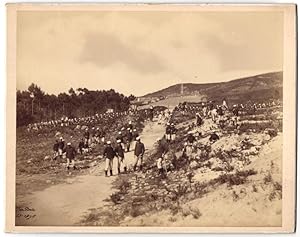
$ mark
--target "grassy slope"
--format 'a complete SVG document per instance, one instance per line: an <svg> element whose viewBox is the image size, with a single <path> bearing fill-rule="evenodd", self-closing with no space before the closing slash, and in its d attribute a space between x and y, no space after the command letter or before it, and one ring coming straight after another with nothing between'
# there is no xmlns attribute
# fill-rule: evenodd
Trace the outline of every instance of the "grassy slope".
<svg viewBox="0 0 300 237"><path fill-rule="evenodd" d="M233 80L228 82L214 83L205 84L185 83L184 86L184 90L185 94L191 94L196 92L207 96L209 99L219 101L225 98L232 101L237 101L241 102L246 101L251 99L262 100L272 98L278 99L282 97L282 82L283 72L273 72L271 73L263 74L250 77ZM148 94L143 97L149 97L172 96L176 96L180 95L181 84L177 84L153 93Z"/></svg>
<svg viewBox="0 0 300 237"><path fill-rule="evenodd" d="M151 151L152 155L147 153L145 161L146 173L136 173L129 176L121 176L115 186L118 191L112 195L105 209L96 209L90 212L82 222L86 225L146 226L251 226L277 226L281 225L282 199L282 188L281 183L282 167L282 133L270 140L265 140L265 134L257 128L263 125L255 125L257 133L245 131L240 134L224 133L219 141L213 144L211 155L208 160L201 161L198 165L193 167L178 163L168 175L167 179L160 179L154 166L156 158L155 151ZM238 148L247 135L256 144L261 144L258 155L235 156L231 159L227 160L217 152L220 148L224 151L229 151L234 144ZM180 156L183 142L185 138L188 126L194 121L193 117L177 114L176 123L179 130L172 151ZM206 123L200 128L204 135L210 131L211 121L206 119ZM229 164L234 170L228 171L225 164ZM205 136L200 142L204 142L209 138ZM274 107L272 112L276 113L278 108ZM193 153L188 156L194 157L197 153ZM192 183L188 178L192 176ZM260 112L265 114L266 110ZM173 154L169 154L171 159Z"/></svg>

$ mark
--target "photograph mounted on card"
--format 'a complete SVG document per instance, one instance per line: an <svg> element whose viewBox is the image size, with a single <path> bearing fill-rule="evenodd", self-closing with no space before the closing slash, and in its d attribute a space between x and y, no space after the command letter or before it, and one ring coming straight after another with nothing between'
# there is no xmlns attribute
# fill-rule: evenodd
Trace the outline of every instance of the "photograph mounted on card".
<svg viewBox="0 0 300 237"><path fill-rule="evenodd" d="M291 4L216 4L194 5L150 4L7 4L7 87L6 232L95 232L118 233L266 233L294 232L295 222L296 142L296 6Z"/></svg>

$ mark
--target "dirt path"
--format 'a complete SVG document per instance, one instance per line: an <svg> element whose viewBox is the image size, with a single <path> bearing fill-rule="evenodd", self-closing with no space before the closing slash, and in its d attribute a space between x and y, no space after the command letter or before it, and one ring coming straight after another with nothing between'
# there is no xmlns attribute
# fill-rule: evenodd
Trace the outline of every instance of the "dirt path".
<svg viewBox="0 0 300 237"><path fill-rule="evenodd" d="M112 183L116 178L118 176L110 177L104 177L104 164L102 163L90 171L90 174L67 179L65 184L54 185L42 191L38 191L23 197L18 197L17 203L21 203L22 209L17 210L16 225L24 225L39 226L44 225L59 226L76 225L87 211L92 208L97 208L105 204L104 200L109 197L114 190L112 188ZM145 145L146 149L151 149L156 140L164 135L164 126L154 122L152 123L147 123L141 135L141 138ZM133 151L125 154L125 158L130 166L132 166L133 160ZM116 174L116 160L114 160L114 174Z"/></svg>

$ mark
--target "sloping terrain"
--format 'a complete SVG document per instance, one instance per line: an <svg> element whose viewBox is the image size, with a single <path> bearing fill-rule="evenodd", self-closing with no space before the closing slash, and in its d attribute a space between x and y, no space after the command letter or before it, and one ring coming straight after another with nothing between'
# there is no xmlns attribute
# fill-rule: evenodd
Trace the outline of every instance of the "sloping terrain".
<svg viewBox="0 0 300 237"><path fill-rule="evenodd" d="M231 101L238 101L239 103L253 99L257 100L255 101L270 99L278 99L282 98L282 84L283 72L274 72L233 80L228 82L212 83L203 84L187 83L183 83L183 88L184 94L195 94L206 95L210 101L211 100L219 101L225 98ZM148 94L142 97L153 98L176 96L181 96L181 88L182 84L177 84L153 93Z"/></svg>
<svg viewBox="0 0 300 237"><path fill-rule="evenodd" d="M144 172L132 173L126 176L119 176L114 185L116 192L109 197L106 206L91 210L82 220L81 225L114 226L172 226L176 227L217 226L227 227L234 226L281 226L282 212L282 136L281 123L276 122L280 108L275 106L269 109L272 116L268 115L266 110L260 110L258 114L252 116L244 115L248 120L242 120L239 124L247 122L249 126L245 129L240 126L234 128L227 124L227 129L221 128L210 118L206 118L200 127L193 125L194 119L194 112L188 112L183 115L180 110L173 112L173 120L176 124L177 131L175 140L169 146L169 151L164 158L164 175L158 173L156 163L159 156L159 146L163 139L158 141L151 151L146 155ZM198 137L197 141L183 149L189 132ZM218 131L219 139L212 143L208 140L212 131ZM265 129L265 120L271 121ZM264 116L264 120L257 120Z"/></svg>

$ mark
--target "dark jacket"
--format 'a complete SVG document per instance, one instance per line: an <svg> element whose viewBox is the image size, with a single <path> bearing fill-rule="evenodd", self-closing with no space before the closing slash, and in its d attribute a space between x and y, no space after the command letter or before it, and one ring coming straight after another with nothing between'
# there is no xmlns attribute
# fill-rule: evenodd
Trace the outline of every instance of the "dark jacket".
<svg viewBox="0 0 300 237"><path fill-rule="evenodd" d="M84 146L84 142L82 141L80 141L78 147L80 149L82 149Z"/></svg>
<svg viewBox="0 0 300 237"><path fill-rule="evenodd" d="M159 158L163 158L161 157L169 151L169 147L167 142L164 140L162 140L162 142L161 140L157 149L157 157Z"/></svg>
<svg viewBox="0 0 300 237"><path fill-rule="evenodd" d="M126 138L128 142L131 142L133 138L133 136L132 132L128 131L126 135Z"/></svg>
<svg viewBox="0 0 300 237"><path fill-rule="evenodd" d="M171 134L171 126L167 125L166 128L166 134Z"/></svg>
<svg viewBox="0 0 300 237"><path fill-rule="evenodd" d="M111 145L107 145L104 150L103 155L103 157L110 159L113 159L115 156L115 152L112 146Z"/></svg>
<svg viewBox="0 0 300 237"><path fill-rule="evenodd" d="M139 155L143 155L145 151L145 148L143 143L139 141L137 141L135 145L134 155L139 156Z"/></svg>
<svg viewBox="0 0 300 237"><path fill-rule="evenodd" d="M89 131L87 131L84 133L84 137L87 139L89 139L90 135Z"/></svg>
<svg viewBox="0 0 300 237"><path fill-rule="evenodd" d="M189 134L187 138L187 141L190 143L192 143L196 140L194 136L190 134Z"/></svg>
<svg viewBox="0 0 300 237"><path fill-rule="evenodd" d="M171 126L170 129L170 134L176 134L177 128L176 130L175 126Z"/></svg>
<svg viewBox="0 0 300 237"><path fill-rule="evenodd" d="M66 154L66 158L70 159L74 159L76 154L76 150L71 146L67 146L65 149Z"/></svg>
<svg viewBox="0 0 300 237"><path fill-rule="evenodd" d="M201 126L203 121L201 117L202 116L198 116L197 114L196 118L198 127L200 124Z"/></svg>
<svg viewBox="0 0 300 237"><path fill-rule="evenodd" d="M57 141L53 146L53 151L57 152L59 147L59 143Z"/></svg>
<svg viewBox="0 0 300 237"><path fill-rule="evenodd" d="M133 137L133 140L135 140L139 135L137 131L136 131L132 133Z"/></svg>
<svg viewBox="0 0 300 237"><path fill-rule="evenodd" d="M115 147L115 151L116 155L122 158L124 158L124 150L121 144L118 144L116 148Z"/></svg>
<svg viewBox="0 0 300 237"><path fill-rule="evenodd" d="M63 149L65 145L64 141L59 141L58 146L59 149Z"/></svg>

